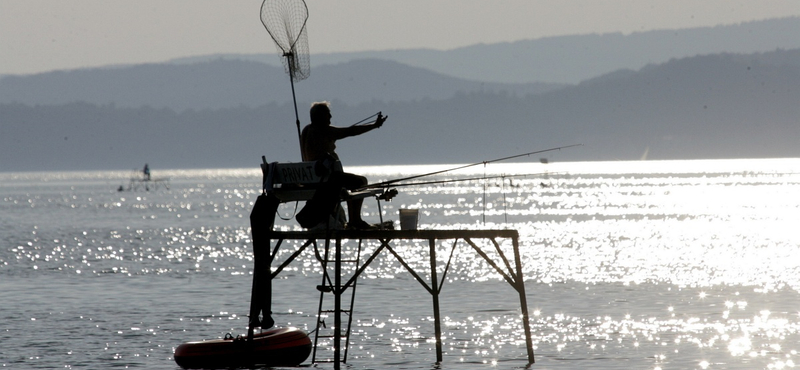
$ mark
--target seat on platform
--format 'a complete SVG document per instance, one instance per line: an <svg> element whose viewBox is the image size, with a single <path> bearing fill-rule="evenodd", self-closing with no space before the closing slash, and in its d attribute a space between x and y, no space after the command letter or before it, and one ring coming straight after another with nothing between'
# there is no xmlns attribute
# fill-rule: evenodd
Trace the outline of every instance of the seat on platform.
<svg viewBox="0 0 800 370"><path fill-rule="evenodd" d="M297 162L278 162L266 163L265 159L261 165L263 176L263 188L265 193L274 195L280 203L296 201L307 201L313 198L318 189L322 189L331 178L331 173L343 171L341 161L333 161L324 164L319 161ZM323 229L327 228L338 229L343 228L346 221L346 217L342 207L338 205L334 209L328 220L308 229ZM383 188L354 191L342 189L338 195L339 204L344 201L372 196L377 197L385 193Z"/></svg>

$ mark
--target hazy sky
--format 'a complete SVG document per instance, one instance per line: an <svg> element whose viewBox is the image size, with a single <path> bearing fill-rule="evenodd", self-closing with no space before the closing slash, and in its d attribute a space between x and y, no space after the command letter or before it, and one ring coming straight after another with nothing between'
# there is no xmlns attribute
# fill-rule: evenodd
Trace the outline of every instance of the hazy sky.
<svg viewBox="0 0 800 370"><path fill-rule="evenodd" d="M331 52L420 48L449 49L467 45L538 38L558 35L617 32L629 33L648 30L698 27L800 15L800 0L523 0L501 1L455 0L306 0L309 10L308 31L310 54ZM0 74L26 74L59 69L166 61L173 58L221 53L272 53L277 51L259 19L261 0L0 0Z"/></svg>

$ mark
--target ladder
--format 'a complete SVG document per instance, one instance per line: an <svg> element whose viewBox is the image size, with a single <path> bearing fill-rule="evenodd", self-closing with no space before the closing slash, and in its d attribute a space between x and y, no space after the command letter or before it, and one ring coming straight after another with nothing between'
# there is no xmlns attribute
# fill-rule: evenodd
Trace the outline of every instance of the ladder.
<svg viewBox="0 0 800 370"><path fill-rule="evenodd" d="M337 262L331 256L330 249L331 239L326 239L323 255L320 255L317 243L313 243L316 257L321 263L323 271L322 283L316 287L320 294L317 318L312 356L312 363L327 362L336 362L335 353L333 349L336 331L334 323L326 323L325 319L334 317L336 311L332 302L325 303L325 296L329 294L333 298L335 286L328 270L328 264ZM346 326L342 325L345 330L341 331L339 340L343 343L344 351L340 361L346 363L349 346L349 340L353 316L353 309L357 282L357 278L349 288L349 307L341 306L340 313L347 316ZM359 240L355 259L342 259L339 263L353 266L351 271L356 272L360 267L360 257L362 250L362 241ZM319 358L317 351L320 344L331 344L331 356L326 358ZM346 298L343 290L341 299Z"/></svg>

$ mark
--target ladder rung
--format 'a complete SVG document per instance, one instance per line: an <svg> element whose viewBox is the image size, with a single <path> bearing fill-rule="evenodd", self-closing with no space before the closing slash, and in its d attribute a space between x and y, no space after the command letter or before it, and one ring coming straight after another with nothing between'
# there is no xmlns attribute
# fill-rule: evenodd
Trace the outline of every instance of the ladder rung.
<svg viewBox="0 0 800 370"><path fill-rule="evenodd" d="M316 289L321 292L320 296L317 322L315 332L312 360L315 363L328 363L336 361L332 358L317 358L319 346L333 346L333 343L341 339L344 352L343 357L341 362L346 364L347 350L350 346L350 330L352 325L353 313L353 304L355 296L356 284L353 284L345 289L344 285L338 287L332 286L328 271L333 263L346 263L349 265L343 270L346 271L353 269L357 270L361 267L361 246L359 242L359 247L358 256L354 259L329 259L334 256L327 255L327 250L324 258L317 253L316 258L321 262L325 275L322 280L322 284L316 286ZM326 298L324 293L332 293L340 297L345 298L345 292L350 289L351 296L348 298L351 299L349 307L342 300L342 305L350 309L338 309L338 315L344 314L348 317L339 324L343 327L338 329L332 326L328 327L326 320L331 319L332 314L337 314L337 310L331 309L323 309L323 306L330 307L331 303L323 304Z"/></svg>
<svg viewBox="0 0 800 370"><path fill-rule="evenodd" d="M329 286L318 286L317 289L319 292L324 293L331 293L333 292L333 288ZM342 289L342 294L349 291L349 289L344 289L343 291Z"/></svg>
<svg viewBox="0 0 800 370"><path fill-rule="evenodd" d="M356 263L360 261L358 260L341 260L341 262L346 263ZM333 260L324 260L324 262L329 263L334 263L337 261Z"/></svg>

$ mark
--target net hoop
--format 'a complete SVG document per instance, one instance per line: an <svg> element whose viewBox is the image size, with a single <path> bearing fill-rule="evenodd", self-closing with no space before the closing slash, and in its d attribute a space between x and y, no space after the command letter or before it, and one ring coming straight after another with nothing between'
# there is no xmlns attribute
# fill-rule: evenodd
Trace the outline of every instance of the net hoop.
<svg viewBox="0 0 800 370"><path fill-rule="evenodd" d="M294 81L300 81L310 77L310 62L306 24L308 17L308 9L304 0L264 0L261 7L260 16L262 23L273 40L280 54L286 71Z"/></svg>

